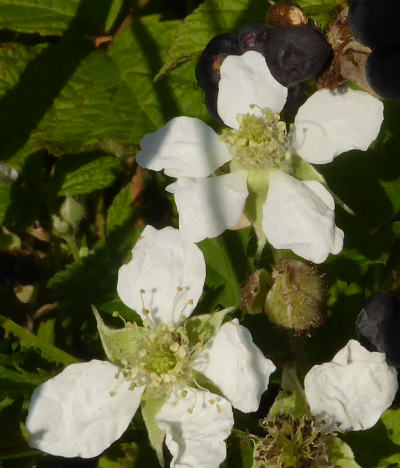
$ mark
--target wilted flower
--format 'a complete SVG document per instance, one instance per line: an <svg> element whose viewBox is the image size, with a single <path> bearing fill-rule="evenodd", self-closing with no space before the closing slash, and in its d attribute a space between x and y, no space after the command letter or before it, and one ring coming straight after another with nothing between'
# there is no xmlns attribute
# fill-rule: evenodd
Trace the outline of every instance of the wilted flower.
<svg viewBox="0 0 400 468"><path fill-rule="evenodd" d="M338 155L351 149L365 150L378 135L383 116L383 105L379 100L364 92L345 89L334 92L323 90L315 92L298 111L294 124L289 133L284 122L278 119L286 100L288 90L273 78L262 55L255 51L249 51L240 56L227 56L221 65L217 107L219 117L232 129L225 129L222 138L200 120L186 117L174 118L158 131L143 138L137 160L141 166L158 171L164 169L164 173L179 180L165 188L174 194L179 214L180 228L186 238L197 242L207 237L214 237L237 225L244 213L253 224L261 244L267 239L276 249L290 249L301 257L319 263L325 260L329 253L339 253L343 244L343 232L334 224L334 201L322 177L309 163L327 163ZM229 172L225 167L215 172L229 161Z"/></svg>
<svg viewBox="0 0 400 468"><path fill-rule="evenodd" d="M96 311L95 313L105 353L111 362L94 360L88 363L70 365L60 374L37 388L32 396L26 426L31 435L29 444L53 455L91 457L98 455L120 437L127 428L140 404L150 440L162 464L162 446L164 439L173 457L171 465L198 468L218 467L226 455L225 441L233 426L232 406L246 412L257 410L261 395L268 386L268 380L275 367L253 343L250 333L235 320L222 324L227 310L189 318L202 293L205 276L205 262L200 249L194 244L183 239L179 231L170 227L158 231L148 225L133 250L133 260L120 268L117 290L123 302L137 311L143 321L143 327L128 322L123 329L112 329L106 326ZM211 380L214 385L214 393L206 389Z"/></svg>
<svg viewBox="0 0 400 468"><path fill-rule="evenodd" d="M370 352L363 347L355 340L350 340L345 347L338 352L330 362L314 366L306 375L304 383L306 397L312 413L320 422L324 430L329 431L333 430L338 431L363 430L374 426L382 414L391 404L398 388L397 373L395 369L387 364L384 353Z"/></svg>

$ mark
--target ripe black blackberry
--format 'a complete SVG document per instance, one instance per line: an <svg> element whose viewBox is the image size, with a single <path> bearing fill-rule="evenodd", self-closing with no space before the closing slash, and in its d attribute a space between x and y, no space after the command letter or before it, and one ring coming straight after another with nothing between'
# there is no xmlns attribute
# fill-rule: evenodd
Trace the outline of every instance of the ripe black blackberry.
<svg viewBox="0 0 400 468"><path fill-rule="evenodd" d="M355 39L361 43L373 49L384 46L400 43L399 26L400 4L399 0L352 0L350 6L348 15L350 28Z"/></svg>
<svg viewBox="0 0 400 468"><path fill-rule="evenodd" d="M356 333L361 344L368 349L372 351L377 351L386 353L386 358L389 364L400 369L400 297L399 293L391 292L380 292L372 294L365 306L358 315L356 322Z"/></svg>

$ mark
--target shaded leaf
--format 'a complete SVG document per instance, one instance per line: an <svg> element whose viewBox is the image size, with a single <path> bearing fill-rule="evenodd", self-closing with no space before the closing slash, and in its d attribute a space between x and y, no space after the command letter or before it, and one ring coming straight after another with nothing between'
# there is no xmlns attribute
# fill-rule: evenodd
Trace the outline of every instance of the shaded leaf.
<svg viewBox="0 0 400 468"><path fill-rule="evenodd" d="M108 232L112 231L115 227L120 226L130 217L133 215L134 208L131 204L133 200L132 186L128 184L116 195L108 211L107 218L107 228Z"/></svg>
<svg viewBox="0 0 400 468"><path fill-rule="evenodd" d="M57 195L78 195L87 193L104 188L112 184L116 178L116 170L121 168L122 164L121 160L113 156L95 153L76 156L72 158L66 158L60 161L56 166L53 183L57 186Z"/></svg>
<svg viewBox="0 0 400 468"><path fill-rule="evenodd" d="M39 351L43 358L52 361L66 365L77 362L79 362L79 360L56 347L46 343L41 340L32 333L29 332L22 327L11 320L1 315L0 316L0 325L7 333L11 333L15 336L18 337L22 346L39 350Z"/></svg>
<svg viewBox="0 0 400 468"><path fill-rule="evenodd" d="M114 298L116 289L117 273L125 257L132 247L140 232L134 226L134 218L128 218L125 223L112 231L104 241L100 241L91 253L80 261L70 265L63 271L58 272L50 279L48 286L52 290L56 300L74 314L79 314L82 308L87 308L89 304L97 304Z"/></svg>
<svg viewBox="0 0 400 468"><path fill-rule="evenodd" d="M91 26L92 30L102 18L102 12L108 10L109 4L109 0L99 0L83 9L79 10L81 0L0 0L0 29L9 29L25 33L38 33L42 35L60 35L66 28L78 12L78 20L82 28Z"/></svg>
<svg viewBox="0 0 400 468"><path fill-rule="evenodd" d="M247 256L247 246L250 239L250 229L246 228L238 231L227 231L217 238L207 239L199 243L199 245L205 257L207 268L206 284L212 288L225 287L220 299L222 304L225 307L236 305L240 302L240 285L245 281L250 269L250 260Z"/></svg>

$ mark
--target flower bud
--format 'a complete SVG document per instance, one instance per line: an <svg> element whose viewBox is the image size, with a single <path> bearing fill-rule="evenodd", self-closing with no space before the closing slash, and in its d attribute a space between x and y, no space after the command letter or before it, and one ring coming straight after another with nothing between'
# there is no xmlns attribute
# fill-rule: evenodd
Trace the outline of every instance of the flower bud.
<svg viewBox="0 0 400 468"><path fill-rule="evenodd" d="M56 215L52 216L53 227L56 234L57 235L62 236L70 233L70 224L62 218Z"/></svg>
<svg viewBox="0 0 400 468"><path fill-rule="evenodd" d="M323 283L316 269L299 260L286 258L280 260L278 264L273 267L272 275L274 282L266 297L264 310L271 321L281 326L299 331L305 330L312 326L318 326L322 321L322 317L321 313L322 309L324 294Z"/></svg>
<svg viewBox="0 0 400 468"><path fill-rule="evenodd" d="M61 216L64 220L75 228L77 227L85 215L85 210L82 204L73 198L69 196L67 196L60 209Z"/></svg>

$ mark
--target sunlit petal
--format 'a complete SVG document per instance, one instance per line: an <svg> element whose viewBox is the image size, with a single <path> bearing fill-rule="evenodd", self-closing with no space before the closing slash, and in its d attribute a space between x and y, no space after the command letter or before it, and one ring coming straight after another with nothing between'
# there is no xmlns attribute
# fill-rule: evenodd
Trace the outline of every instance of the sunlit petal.
<svg viewBox="0 0 400 468"><path fill-rule="evenodd" d="M138 407L145 387L139 387L132 391L128 389L131 384L121 376L116 378L118 368L111 363L95 360L85 363L73 364L65 368L64 371L35 389L31 399L26 425L27 429L30 433L29 445L50 454L66 457L79 457L88 458L97 456L107 448L125 432Z"/></svg>
<svg viewBox="0 0 400 468"><path fill-rule="evenodd" d="M197 242L207 238L212 238L217 236L227 229L234 228L241 219L248 193L246 181L246 174L243 170L234 173L226 174L222 176L197 179L180 179L167 187L168 191L174 193L176 203L179 214L179 228L184 236L191 241Z"/></svg>
<svg viewBox="0 0 400 468"><path fill-rule="evenodd" d="M140 166L157 171L164 170L165 174L172 177L206 177L232 158L226 146L213 129L198 119L182 116L171 119L165 126L153 133L145 135L140 143L142 149L135 158Z"/></svg>
<svg viewBox="0 0 400 468"><path fill-rule="evenodd" d="M148 318L157 324L162 322L167 323L178 321L182 315L188 317L192 312L202 294L206 271L203 254L195 244L184 239L179 230L169 227L159 230L147 225L132 252L132 260L120 268L118 278L117 290L120 298L126 305L136 311L143 319ZM147 316L144 310L149 311Z"/></svg>
<svg viewBox="0 0 400 468"><path fill-rule="evenodd" d="M295 123L293 135L294 139L294 147L299 155L308 162L315 163L326 163L332 161L334 157L346 151L357 149L365 151L376 138L379 132L383 118L383 105L381 101L365 92L345 89L334 92L324 89L316 92L300 107L295 119Z"/></svg>
<svg viewBox="0 0 400 468"><path fill-rule="evenodd" d="M270 375L275 371L275 366L270 360L266 358L253 342L250 332L235 319L224 324L213 339L208 343L195 368L215 383L223 393L225 397L229 399L234 407L244 412L257 411L262 393L267 389Z"/></svg>
<svg viewBox="0 0 400 468"><path fill-rule="evenodd" d="M240 56L233 55L226 57L221 66L217 107L218 113L225 124L233 128L238 128L237 114L246 113L261 115L260 108L269 108L275 113L279 113L283 108L285 104L287 96L287 89L274 79L268 67L264 58L260 53L253 51L249 51ZM249 107L254 104L258 107Z"/></svg>
<svg viewBox="0 0 400 468"><path fill-rule="evenodd" d="M187 388L178 393L173 393L161 409L156 418L159 427L166 431L166 444L173 457L170 467L205 468L218 468L226 456L225 440L229 435L233 426L233 418L231 405L228 401L212 393L191 388Z"/></svg>
<svg viewBox="0 0 400 468"><path fill-rule="evenodd" d="M336 430L343 431L368 429L376 423L384 411L391 405L398 387L396 370L392 367L387 365L384 353L370 352L364 348L356 340L350 340L344 348L340 350L330 362L314 366L305 377L305 393L312 412L319 420L325 422L325 430Z"/></svg>

